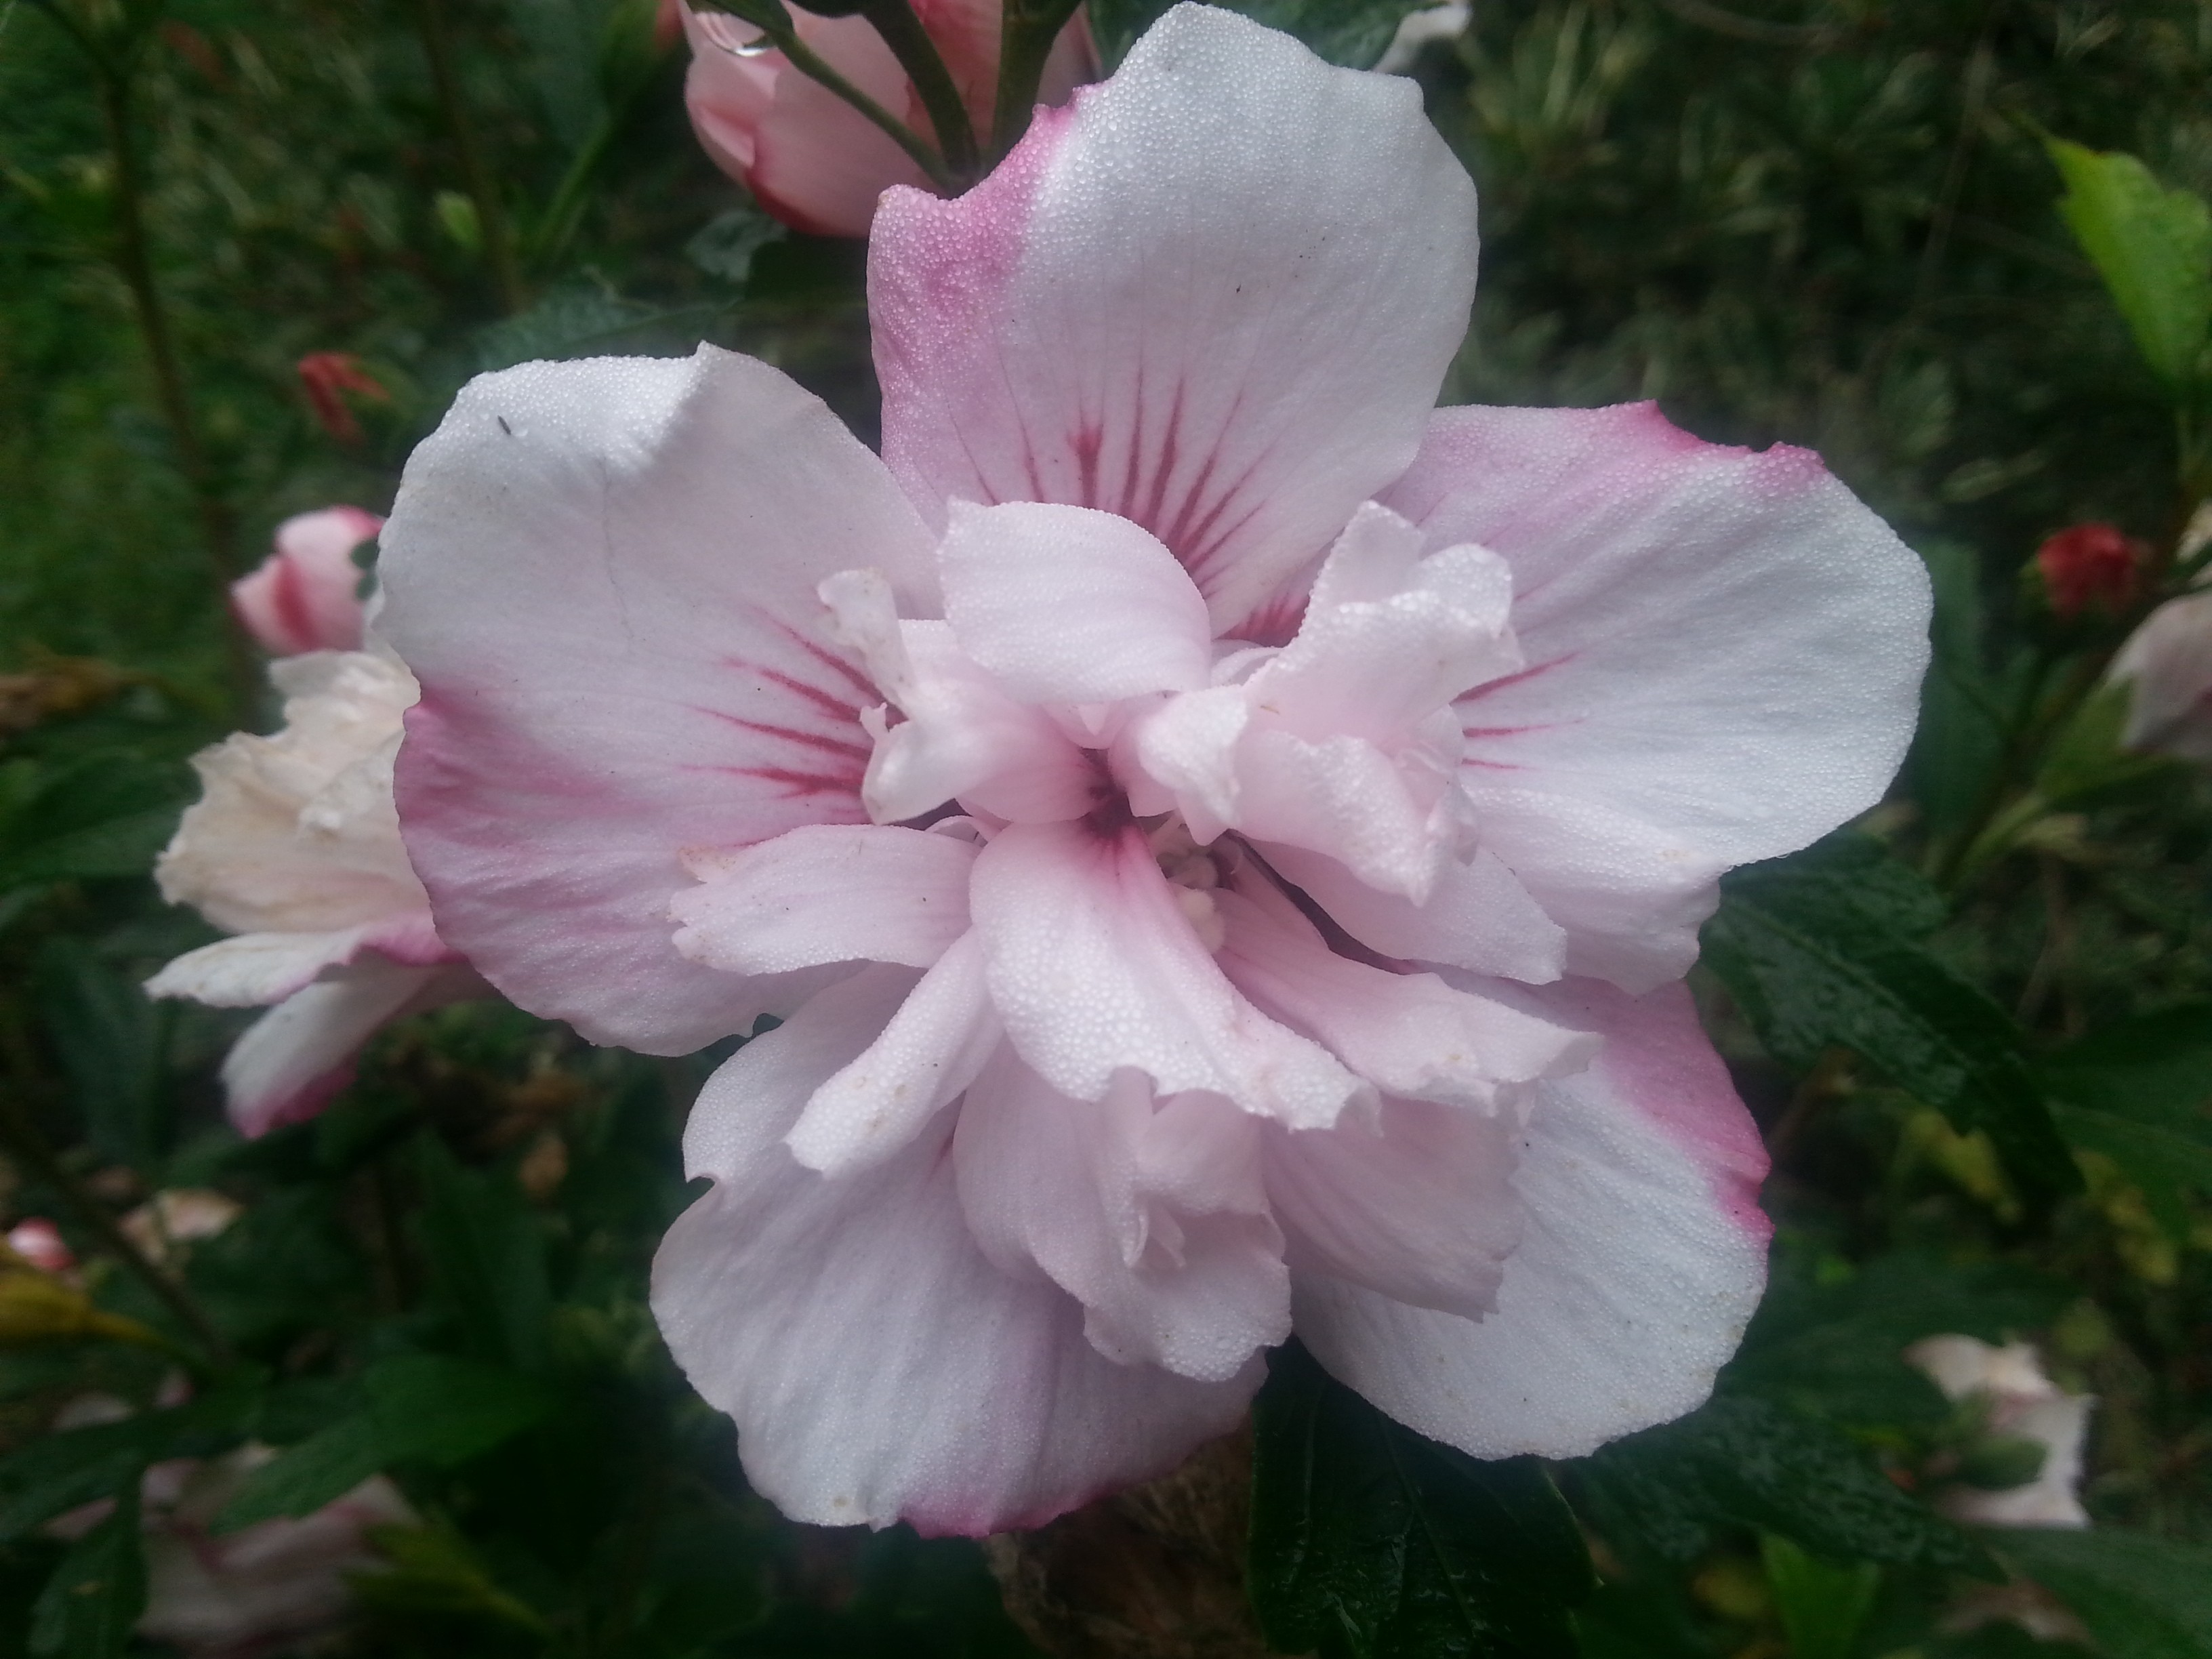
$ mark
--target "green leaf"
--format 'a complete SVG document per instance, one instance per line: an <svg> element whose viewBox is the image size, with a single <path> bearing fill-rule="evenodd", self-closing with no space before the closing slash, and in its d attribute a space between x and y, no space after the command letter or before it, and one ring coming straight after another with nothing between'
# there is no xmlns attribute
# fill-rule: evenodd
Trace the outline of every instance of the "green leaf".
<svg viewBox="0 0 2212 1659"><path fill-rule="evenodd" d="M293 1446L251 1473L215 1521L212 1530L222 1534L276 1517L307 1516L342 1497L385 1468L385 1448L374 1419L365 1413L343 1419Z"/></svg>
<svg viewBox="0 0 2212 1659"><path fill-rule="evenodd" d="M1881 1584L1881 1569L1870 1561L1836 1566L1813 1557L1787 1540L1770 1534L1760 1537L1761 1556L1770 1590L1789 1642L1791 1659L1850 1659Z"/></svg>
<svg viewBox="0 0 2212 1659"><path fill-rule="evenodd" d="M1993 1548L2062 1600L2083 1622L2111 1659L2212 1659L2212 1550L2154 1536L2100 1527L2093 1529L2017 1528L1990 1538Z"/></svg>
<svg viewBox="0 0 2212 1659"><path fill-rule="evenodd" d="M1864 1449L1830 1425L1765 1400L1723 1395L1684 1419L1617 1441L1576 1464L1598 1525L1619 1547L1684 1564L1711 1547L1716 1527L1728 1526L1776 1534L1821 1559L1839 1564L1860 1560L1994 1575L1986 1555L1968 1535L1893 1486Z"/></svg>
<svg viewBox="0 0 2212 1659"><path fill-rule="evenodd" d="M447 1528L379 1528L373 1540L392 1565L387 1570L360 1575L352 1581L356 1598L363 1605L383 1612L478 1619L542 1637L548 1633L548 1625L533 1609L501 1589L465 1539Z"/></svg>
<svg viewBox="0 0 2212 1659"><path fill-rule="evenodd" d="M1295 36L1328 61L1346 67L1369 69L1383 52L1404 17L1430 3L1431 0L1228 0L1224 8ZM1138 39L1175 3L1175 0L1091 0L1088 17L1106 64L1116 65Z"/></svg>
<svg viewBox="0 0 2212 1659"><path fill-rule="evenodd" d="M431 1355L398 1355L379 1360L362 1377L366 1409L340 1419L286 1450L250 1474L215 1523L215 1530L225 1534L279 1516L302 1516L343 1496L374 1474L401 1464L453 1467L479 1455L550 1416L558 1402L551 1389L533 1378L468 1360Z"/></svg>
<svg viewBox="0 0 2212 1659"><path fill-rule="evenodd" d="M125 1653L146 1600L146 1571L136 1483L118 1492L112 1513L77 1540L64 1555L33 1607L28 1648L33 1654L58 1656L58 1659L108 1659Z"/></svg>
<svg viewBox="0 0 2212 1659"><path fill-rule="evenodd" d="M501 1172L477 1172L463 1168L435 1138L426 1135L418 1139L417 1167L424 1198L418 1218L423 1249L441 1295L477 1358L526 1372L542 1370L548 1358L549 1322L552 1302L545 1261L544 1231L513 1178Z"/></svg>
<svg viewBox="0 0 2212 1659"><path fill-rule="evenodd" d="M2147 363L2171 391L2185 391L2200 380L2209 325L2212 325L2212 211L2194 192L2164 188L2137 158L2124 154L2099 152L2053 138L2046 146L2067 186L2058 210L2106 283Z"/></svg>
<svg viewBox="0 0 2212 1659"><path fill-rule="evenodd" d="M2191 1225L2186 1192L2212 1190L2212 1004L2183 1006L2136 1018L2093 1034L2045 1058L2039 1067L2043 1084L2055 1099L2057 1126L2071 1142L2109 1157L2142 1191L2153 1214L2172 1237L2185 1239Z"/></svg>
<svg viewBox="0 0 2212 1659"><path fill-rule="evenodd" d="M1922 807L1932 834L1947 837L1965 824L1983 797L1988 776L2002 755L2007 702L2016 693L1991 672L1987 657L1985 618L1979 556L1972 547L1959 543L1931 542L1918 548L1930 574L1934 600L1931 668L1922 687L1922 714L1909 761L1913 796Z"/></svg>
<svg viewBox="0 0 2212 1659"><path fill-rule="evenodd" d="M1385 1418L1292 1343L1271 1357L1269 1379L1256 1404L1256 1457L1249 1571L1250 1592L1270 1642L1279 1650L1362 1659L1445 1659L1450 1656L1571 1656L1575 1650L1569 1610L1591 1590L1590 1567L1576 1523L1539 1463L1526 1458L1486 1463L1427 1441Z"/></svg>
<svg viewBox="0 0 2212 1659"><path fill-rule="evenodd" d="M42 944L33 981L41 1025L63 1066L86 1138L103 1158L151 1175L157 1169L166 1135L163 1061L173 1015L171 1006L149 1000L137 981L100 960L79 939L59 935Z"/></svg>
<svg viewBox="0 0 2212 1659"><path fill-rule="evenodd" d="M1788 1064L1806 1070L1832 1046L1852 1049L1897 1085L1941 1110L1961 1133L1985 1132L2008 1170L2030 1194L2044 1199L2079 1189L2080 1177L2027 1061L2017 1024L1990 999L1916 941L1943 920L1944 906L1934 890L1869 838L1844 831L1788 859L1747 867L1723 881L1724 903L1704 932L1705 957L1771 1053Z"/></svg>
<svg viewBox="0 0 2212 1659"><path fill-rule="evenodd" d="M93 1500L136 1490L138 1475L149 1463L167 1457L210 1455L236 1444L244 1436L259 1401L259 1379L249 1377L217 1389L184 1406L41 1437L0 1459L0 1541L20 1536L55 1516Z"/></svg>
<svg viewBox="0 0 2212 1659"><path fill-rule="evenodd" d="M1902 1350L1919 1338L1951 1331L1998 1343L2052 1322L2077 1292L2064 1284L2004 1264L1955 1265L1928 1251L1903 1250L1874 1259L1840 1280L1814 1284L1788 1254L1779 1254L1768 1291L1728 1372L1730 1387L1845 1423L1875 1425L1941 1422L1952 1409L1930 1381L1903 1361Z"/></svg>
<svg viewBox="0 0 2212 1659"><path fill-rule="evenodd" d="M554 1390L537 1379L501 1368L459 1358L429 1355L402 1355L379 1361L366 1374L364 1388L390 1462L420 1462L448 1468L475 1457L550 1417L559 1402Z"/></svg>
<svg viewBox="0 0 2212 1659"><path fill-rule="evenodd" d="M94 756L27 780L31 787L9 791L15 800L0 817L0 891L66 879L116 878L147 875L157 854L173 832L189 785L181 769L124 756Z"/></svg>

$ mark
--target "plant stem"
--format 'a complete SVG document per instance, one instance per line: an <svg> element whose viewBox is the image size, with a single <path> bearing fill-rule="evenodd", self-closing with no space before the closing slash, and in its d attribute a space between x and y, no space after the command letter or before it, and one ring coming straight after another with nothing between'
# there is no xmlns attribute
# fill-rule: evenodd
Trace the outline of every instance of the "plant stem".
<svg viewBox="0 0 2212 1659"><path fill-rule="evenodd" d="M928 115L947 168L958 178L971 182L980 175L980 150L965 104L944 60L908 0L872 0L862 12L907 73Z"/></svg>
<svg viewBox="0 0 2212 1659"><path fill-rule="evenodd" d="M418 28L431 69L435 94L458 153L467 191L476 210L488 261L502 307L512 315L527 305L527 296L496 188L488 169L460 88L442 0L416 0Z"/></svg>
<svg viewBox="0 0 2212 1659"><path fill-rule="evenodd" d="M912 159L939 191L949 196L958 193L964 182L950 170L944 157L911 129L806 46L789 26L767 26L748 17L764 31L770 41L795 68L826 88L891 138Z"/></svg>
<svg viewBox="0 0 2212 1659"><path fill-rule="evenodd" d="M115 168L116 264L131 295L140 331L153 370L157 398L170 431L179 465L192 493L208 551L219 582L228 581L234 524L216 483L198 429L170 324L154 275L143 214L144 174L132 128L129 71L95 59L102 116Z"/></svg>
<svg viewBox="0 0 2212 1659"><path fill-rule="evenodd" d="M41 1180L54 1188L102 1244L140 1279L193 1335L216 1369L228 1368L236 1359L230 1346L183 1285L154 1262L124 1230L102 1201L64 1164L41 1131L31 1121L17 1093L11 1090L0 1090L0 1139Z"/></svg>
<svg viewBox="0 0 2212 1659"><path fill-rule="evenodd" d="M994 166L1010 152L1025 132L1032 117L1043 72L1056 40L1078 8L1080 0L1043 0L1033 12L1028 0L1006 0L1002 19L1000 70L995 95L990 163Z"/></svg>

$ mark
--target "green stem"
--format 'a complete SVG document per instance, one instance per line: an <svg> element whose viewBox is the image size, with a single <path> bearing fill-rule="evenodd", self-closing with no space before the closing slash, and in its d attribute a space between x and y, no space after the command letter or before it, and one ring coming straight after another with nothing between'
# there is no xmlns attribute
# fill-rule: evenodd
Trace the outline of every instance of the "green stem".
<svg viewBox="0 0 2212 1659"><path fill-rule="evenodd" d="M528 300L497 189L488 168L460 86L442 0L416 0L418 28L430 66L435 94L457 150L468 193L476 209L486 254L502 307L511 314L524 310Z"/></svg>
<svg viewBox="0 0 2212 1659"><path fill-rule="evenodd" d="M32 1122L15 1091L0 1089L0 1138L36 1176L57 1191L84 1224L99 1237L103 1246L139 1279L194 1336L216 1369L227 1369L236 1358L226 1340L182 1285L155 1263L124 1230L106 1206L61 1160L41 1131Z"/></svg>
<svg viewBox="0 0 2212 1659"><path fill-rule="evenodd" d="M826 88L891 138L915 163L939 191L949 196L958 193L963 182L949 169L943 156L906 125L810 50L788 25L775 26L757 23L793 67Z"/></svg>
<svg viewBox="0 0 2212 1659"><path fill-rule="evenodd" d="M1079 0L1042 0L1034 11L1026 0L1006 0L1002 18L1000 70L995 96L990 162L994 166L1012 150L1026 131L1033 113L1042 75L1055 41L1079 5Z"/></svg>
<svg viewBox="0 0 2212 1659"><path fill-rule="evenodd" d="M100 64L98 73L101 112L115 168L116 264L131 295L140 331L153 369L157 398L170 431L179 465L192 492L210 557L220 580L228 580L234 527L228 508L217 488L198 432L169 319L153 273L149 240L143 217L144 173L132 128L130 89L125 74Z"/></svg>
<svg viewBox="0 0 2212 1659"><path fill-rule="evenodd" d="M979 175L980 149L965 104L945 61L908 0L872 0L861 11L907 73L928 115L948 170L960 179L971 181Z"/></svg>

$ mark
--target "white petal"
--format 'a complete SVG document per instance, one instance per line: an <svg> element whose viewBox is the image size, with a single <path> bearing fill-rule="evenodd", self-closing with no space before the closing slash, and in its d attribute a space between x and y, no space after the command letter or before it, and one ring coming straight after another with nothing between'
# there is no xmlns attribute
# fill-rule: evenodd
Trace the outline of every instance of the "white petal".
<svg viewBox="0 0 2212 1659"><path fill-rule="evenodd" d="M1374 1121L1352 1114L1328 1130L1287 1131L1271 1127L1265 1139L1267 1192L1286 1236L1290 1265L1302 1275L1323 1274L1410 1306L1478 1319L1493 1310L1508 1257L1522 1237L1522 1206L1510 1182L1521 1133L1517 1115L1491 1115L1417 1100L1385 1100Z"/></svg>
<svg viewBox="0 0 2212 1659"><path fill-rule="evenodd" d="M734 853L702 854L689 861L701 884L678 895L670 905L678 950L694 960L737 974L772 974L842 961L866 960L926 967L968 928L967 884L976 848L954 836L890 826L806 826Z"/></svg>
<svg viewBox="0 0 2212 1659"><path fill-rule="evenodd" d="M948 620L963 651L996 679L1009 696L1025 703L1109 702L1156 691L1189 691L1206 685L1212 664L1211 633L1204 599L1174 556L1154 537L1126 519L1089 508L1019 502L986 508L956 501L939 556Z"/></svg>
<svg viewBox="0 0 2212 1659"><path fill-rule="evenodd" d="M903 1146L935 1112L967 1088L1004 1037L988 999L981 941L972 931L954 942L920 980L873 1043L814 1091L787 1141L794 1157L807 1168L834 1175L876 1163Z"/></svg>
<svg viewBox="0 0 2212 1659"><path fill-rule="evenodd" d="M961 1112L953 1151L961 1201L981 1249L1006 1272L1044 1274L1086 1307L1085 1332L1095 1348L1121 1364L1146 1363L1199 1381L1223 1382L1241 1374L1259 1350L1289 1335L1289 1283L1279 1233L1268 1216L1260 1180L1259 1122L1218 1098L1194 1095L1156 1105L1150 1090L1134 1073L1122 1073L1103 1102L1068 1100L1006 1054L971 1089Z"/></svg>
<svg viewBox="0 0 2212 1659"><path fill-rule="evenodd" d="M1643 404L1602 410L1448 410L1437 414L1419 460L1381 499L1420 526L1431 547L1475 542L1504 557L1516 575L1513 625L1530 666L1463 698L1465 779L1487 847L1511 866L1536 899L1572 936L1567 969L1643 989L1683 970L1721 871L1797 848L1879 800L1911 738L1928 649L1929 582L1921 561L1806 451L1779 447L1759 453L1701 443Z"/></svg>
<svg viewBox="0 0 2212 1659"><path fill-rule="evenodd" d="M1267 844L1261 849L1269 866L1306 894L1353 938L1390 957L1439 963L1539 985L1559 978L1566 946L1566 933L1539 907L1510 869L1485 848L1445 868L1425 905L1365 885L1337 861L1297 848Z"/></svg>
<svg viewBox="0 0 2212 1659"><path fill-rule="evenodd" d="M860 714L882 701L816 592L825 577L859 565L879 568L919 615L933 609L931 538L883 467L818 401L767 365L703 346L691 359L534 362L471 381L434 435L413 453L380 547L385 607L379 627L423 681L398 775L411 854L434 900L441 933L520 1005L605 1042L676 1054L749 1025L761 1007L742 981L684 957L672 945L668 901L691 884L680 861L686 850L747 846L805 823L864 821L859 788L872 746Z"/></svg>
<svg viewBox="0 0 2212 1659"><path fill-rule="evenodd" d="M1755 1130L1679 985L1635 1000L1587 981L1574 981L1546 996L1605 1034L1607 1046L1586 1072L1540 1086L1512 1185L1526 1211L1526 1233L1508 1263L1494 1311L1479 1322L1415 1307L1327 1276L1301 1276L1294 1291L1298 1334L1330 1370L1401 1423L1478 1456L1580 1456L1607 1440L1680 1415L1704 1401L1718 1367L1734 1351L1764 1284L1768 1225L1755 1200L1767 1161Z"/></svg>
<svg viewBox="0 0 2212 1659"><path fill-rule="evenodd" d="M1505 1003L1502 985L1487 996L1455 989L1430 973L1392 973L1335 953L1270 883L1249 879L1216 896L1228 932L1220 964L1233 983L1260 1004L1316 1036L1349 1067L1385 1093L1488 1110L1498 1104L1501 1087L1576 1071L1597 1050L1596 1038Z"/></svg>
<svg viewBox="0 0 2212 1659"><path fill-rule="evenodd" d="M1185 5L1156 24L1107 84L1079 93L1067 112L1044 113L989 179L953 202L899 189L886 193L870 240L870 286L887 459L927 513L951 501L1058 501L1120 514L1158 537L1198 581L1221 631L1233 628L1279 580L1318 557L1360 503L1404 469L1465 325L1476 252L1473 187L1424 115L1409 82L1329 68L1290 39L1219 10Z"/></svg>
<svg viewBox="0 0 2212 1659"><path fill-rule="evenodd" d="M970 907L986 947L991 995L1016 1049L1054 1089L1079 1099L1098 1100L1121 1068L1143 1071L1162 1095L1202 1089L1223 1095L1246 1110L1301 1124L1328 1123L1362 1085L1321 1048L1266 1018L1234 990L1198 938L1141 833L1133 829L1102 836L1080 824L1017 825L1000 833L976 860Z"/></svg>

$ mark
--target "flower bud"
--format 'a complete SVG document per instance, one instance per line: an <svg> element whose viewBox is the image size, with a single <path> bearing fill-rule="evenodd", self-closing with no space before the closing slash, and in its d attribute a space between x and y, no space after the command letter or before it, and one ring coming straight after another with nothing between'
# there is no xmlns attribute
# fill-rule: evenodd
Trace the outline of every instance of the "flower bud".
<svg viewBox="0 0 2212 1659"><path fill-rule="evenodd" d="M365 370L356 355L337 352L313 352L300 357L295 367L304 391L316 419L333 439L352 446L362 442L364 434L343 395L348 393L383 404L392 400L389 391Z"/></svg>
<svg viewBox="0 0 2212 1659"><path fill-rule="evenodd" d="M2171 601L2154 611L2123 647L2112 663L2111 679L2130 686L2132 700L2122 740L2128 748L2212 764L2212 593L2193 593Z"/></svg>
<svg viewBox="0 0 2212 1659"><path fill-rule="evenodd" d="M27 1217L6 1234L7 1247L35 1269L50 1273L64 1273L76 1266L76 1261L52 1221L42 1217Z"/></svg>
<svg viewBox="0 0 2212 1659"><path fill-rule="evenodd" d="M796 229L818 235L865 236L881 192L894 184L928 188L921 169L888 136L769 46L757 28L726 14L685 10L682 21L692 51L685 100L699 141L718 167L747 185L763 210ZM933 131L918 94L873 27L859 16L829 17L804 9L793 14L797 33L808 48L926 139ZM988 132L994 114L1001 21L999 0L939 0L915 7L979 131ZM1079 11L1054 43L1037 91L1040 102L1056 106L1098 70L1086 21Z"/></svg>
<svg viewBox="0 0 2212 1659"><path fill-rule="evenodd" d="M261 647L274 655L287 656L317 650L356 650L362 643L363 609L358 592L362 573L352 556L356 547L378 535L383 519L354 506L339 506L289 518L276 528L274 552L255 571L231 586L234 613Z"/></svg>
<svg viewBox="0 0 2212 1659"><path fill-rule="evenodd" d="M2089 610L2110 612L2122 608L2132 597L2146 547L2111 524L2090 523L2070 526L2046 538L2034 557L2051 609L2061 617L2072 617Z"/></svg>

